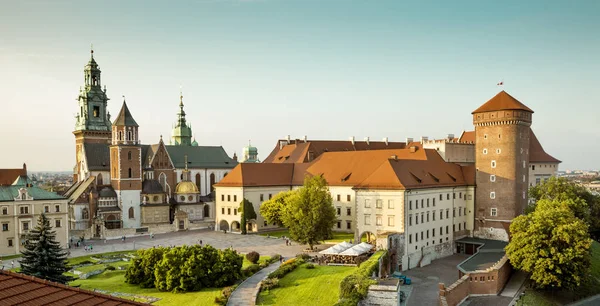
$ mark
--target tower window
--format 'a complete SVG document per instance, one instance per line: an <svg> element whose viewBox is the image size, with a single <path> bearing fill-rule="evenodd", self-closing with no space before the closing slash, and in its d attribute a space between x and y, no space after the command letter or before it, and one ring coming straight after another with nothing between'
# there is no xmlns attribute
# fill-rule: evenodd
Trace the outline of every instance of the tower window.
<svg viewBox="0 0 600 306"><path fill-rule="evenodd" d="M491 182L495 182L496 180L496 176L492 174L491 176L490 174L490 180Z"/></svg>
<svg viewBox="0 0 600 306"><path fill-rule="evenodd" d="M132 169L130 168L128 168L128 177L131 178L132 178Z"/></svg>
<svg viewBox="0 0 600 306"><path fill-rule="evenodd" d="M490 197L491 199L495 199L496 195L495 196L495 192L490 192Z"/></svg>
<svg viewBox="0 0 600 306"><path fill-rule="evenodd" d="M93 109L93 116L97 118L99 117L99 115L100 111L99 106L94 106Z"/></svg>
<svg viewBox="0 0 600 306"><path fill-rule="evenodd" d="M487 139L487 134L484 134L484 139Z"/></svg>
<svg viewBox="0 0 600 306"><path fill-rule="evenodd" d="M532 165L532 170L535 170L535 165Z"/></svg>
<svg viewBox="0 0 600 306"><path fill-rule="evenodd" d="M499 149L496 149L496 153L499 154L501 153L501 149L497 148Z"/></svg>
<svg viewBox="0 0 600 306"><path fill-rule="evenodd" d="M128 160L131 160L132 158L132 154L130 150L128 153Z"/></svg>
<svg viewBox="0 0 600 306"><path fill-rule="evenodd" d="M496 162L497 161L493 160L491 162L491 168L496 168Z"/></svg>
<svg viewBox="0 0 600 306"><path fill-rule="evenodd" d="M497 208L491 208L491 216L495 216L493 217L497 216Z"/></svg>
<svg viewBox="0 0 600 306"><path fill-rule="evenodd" d="M488 152L487 148L484 148L483 150L483 154L487 154Z"/></svg>
<svg viewBox="0 0 600 306"><path fill-rule="evenodd" d="M134 219L135 215L134 217L134 211L133 207L130 207L128 211L128 214L130 219Z"/></svg>
<svg viewBox="0 0 600 306"><path fill-rule="evenodd" d="M501 134L498 134L498 138L500 139L501 138Z"/></svg>

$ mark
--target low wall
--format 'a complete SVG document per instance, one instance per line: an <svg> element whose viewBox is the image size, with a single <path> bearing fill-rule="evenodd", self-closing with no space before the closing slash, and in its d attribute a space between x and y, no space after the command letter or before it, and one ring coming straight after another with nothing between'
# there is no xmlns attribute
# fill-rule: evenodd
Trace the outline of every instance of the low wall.
<svg viewBox="0 0 600 306"><path fill-rule="evenodd" d="M146 225L148 228L148 233L154 233L152 234L161 233L166 233L175 231L176 226L174 224L170 224L166 223L167 224L158 224Z"/></svg>
<svg viewBox="0 0 600 306"><path fill-rule="evenodd" d="M120 238L124 236L128 237L135 236L136 236L136 229L132 228L122 228L120 229L106 229L104 233L105 240L106 239L113 239Z"/></svg>
<svg viewBox="0 0 600 306"><path fill-rule="evenodd" d="M453 241L450 241L435 245L425 247L421 250L414 252L402 257L402 267L403 271L414 268L428 265L431 261L446 257L453 255Z"/></svg>
<svg viewBox="0 0 600 306"><path fill-rule="evenodd" d="M439 305L444 306L453 306L457 305L471 294L484 295L497 295L504 287L510 276L512 268L506 255L492 267L486 270L475 271L467 273L454 283L447 288L443 283L439 283Z"/></svg>

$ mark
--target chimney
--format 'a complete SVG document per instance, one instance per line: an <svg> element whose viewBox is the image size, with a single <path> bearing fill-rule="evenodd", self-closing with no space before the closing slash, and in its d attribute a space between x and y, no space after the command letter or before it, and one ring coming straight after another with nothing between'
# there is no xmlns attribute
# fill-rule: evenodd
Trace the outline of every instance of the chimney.
<svg viewBox="0 0 600 306"><path fill-rule="evenodd" d="M427 136L423 136L422 135L421 140L422 145L423 143L428 141L428 137Z"/></svg>
<svg viewBox="0 0 600 306"><path fill-rule="evenodd" d="M26 163L23 163L23 169L25 173L26 176L27 174L27 170Z"/></svg>
<svg viewBox="0 0 600 306"><path fill-rule="evenodd" d="M355 142L355 138L356 137L352 136L349 138L352 145L354 146Z"/></svg>
<svg viewBox="0 0 600 306"><path fill-rule="evenodd" d="M369 140L371 139L367 136L365 139L366 144L369 145Z"/></svg>
<svg viewBox="0 0 600 306"><path fill-rule="evenodd" d="M454 134L448 134L447 136L448 140L452 141L454 138Z"/></svg>
<svg viewBox="0 0 600 306"><path fill-rule="evenodd" d="M410 153L415 153L418 149L419 148L415 146L411 146L410 149Z"/></svg>
<svg viewBox="0 0 600 306"><path fill-rule="evenodd" d="M290 135L287 135L286 140L287 140L287 144L290 144L291 140L291 139Z"/></svg>
<svg viewBox="0 0 600 306"><path fill-rule="evenodd" d="M388 143L388 137L384 137L383 140L383 141L387 147Z"/></svg>
<svg viewBox="0 0 600 306"><path fill-rule="evenodd" d="M396 156L395 154L391 156L390 159L395 160L397 160L398 159L397 154Z"/></svg>
<svg viewBox="0 0 600 306"><path fill-rule="evenodd" d="M406 145L407 145L415 140L412 138L406 138Z"/></svg>
<svg viewBox="0 0 600 306"><path fill-rule="evenodd" d="M307 141L307 137L305 134L303 140L305 144Z"/></svg>

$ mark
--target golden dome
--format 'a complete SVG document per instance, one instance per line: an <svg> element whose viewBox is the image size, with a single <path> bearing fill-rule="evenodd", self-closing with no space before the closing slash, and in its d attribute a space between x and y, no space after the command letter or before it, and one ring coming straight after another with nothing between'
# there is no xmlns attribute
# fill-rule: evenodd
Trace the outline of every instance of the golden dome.
<svg viewBox="0 0 600 306"><path fill-rule="evenodd" d="M175 193L178 194L198 194L199 192L198 188L197 187L193 182L187 181L183 181L177 184Z"/></svg>

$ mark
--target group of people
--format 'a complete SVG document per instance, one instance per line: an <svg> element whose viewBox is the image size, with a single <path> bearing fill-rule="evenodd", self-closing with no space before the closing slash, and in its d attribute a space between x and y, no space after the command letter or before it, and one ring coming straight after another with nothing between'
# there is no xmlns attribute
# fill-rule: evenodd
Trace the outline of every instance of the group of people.
<svg viewBox="0 0 600 306"><path fill-rule="evenodd" d="M292 244L292 242L288 237L282 236L283 239L285 239L286 245L287 246L291 246Z"/></svg>

